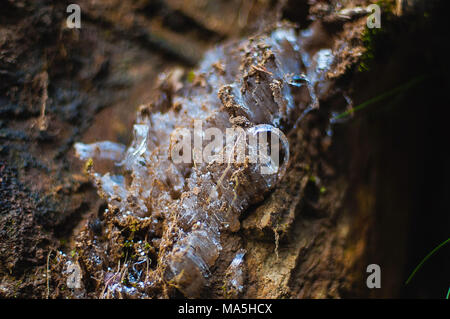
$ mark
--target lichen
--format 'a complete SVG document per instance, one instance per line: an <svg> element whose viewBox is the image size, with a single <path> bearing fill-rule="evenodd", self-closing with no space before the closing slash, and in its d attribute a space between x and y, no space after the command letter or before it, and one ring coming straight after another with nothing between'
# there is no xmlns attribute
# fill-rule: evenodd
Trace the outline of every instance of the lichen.
<svg viewBox="0 0 450 319"><path fill-rule="evenodd" d="M366 26L361 37L364 49L360 62L358 66L358 71L363 72L370 71L372 65L377 53L379 49L385 47L379 42L382 42L383 38L387 36L389 31L388 31L392 22L396 5L395 0L380 0L375 3L379 5L381 10L382 28L370 28Z"/></svg>

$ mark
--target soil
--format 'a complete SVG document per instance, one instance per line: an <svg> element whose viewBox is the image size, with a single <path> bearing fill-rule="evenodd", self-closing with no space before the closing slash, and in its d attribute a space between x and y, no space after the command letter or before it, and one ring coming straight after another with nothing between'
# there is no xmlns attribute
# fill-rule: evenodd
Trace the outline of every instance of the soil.
<svg viewBox="0 0 450 319"><path fill-rule="evenodd" d="M186 291L169 281L162 287L146 287L145 293L125 292L114 295L106 293L108 287L121 281L115 276L140 237L147 239L148 225L138 225L135 239L108 216L106 199L99 196L83 162L75 158L74 143L110 140L130 146L137 111L168 100L160 75L181 67L187 75L201 60L205 51L219 44L250 37L269 29L282 20L295 25L297 32L310 27L315 36L301 44L311 52L331 45L335 60L327 77L329 86L320 97L320 108L309 113L289 134L291 161L284 179L260 201L254 203L239 216L240 230L221 234L222 251L213 266L207 283L195 297L224 298L266 298L443 297L448 287L448 247L432 258L408 287L404 285L407 276L427 253L448 237L450 222L446 212L449 174L445 149L447 133L442 101L448 88L447 69L444 1L435 1L426 6L400 10L395 1L381 1L383 28L376 32L366 28L366 16L343 17L335 13L343 9L367 5L370 1L192 1L189 6L178 0L136 1L113 0L98 2L80 0L83 27L79 30L65 28L67 2L6 0L0 18L0 298L186 297ZM330 125L333 116L419 76L426 76L418 85L368 107ZM232 259L245 248L243 283L246 288L239 292L227 285ZM382 289L369 290L366 285L367 264L380 264L383 270ZM80 288L68 288L68 261L78 266L82 278ZM103 173L114 170L108 163L94 162L95 169ZM147 253L150 258L157 258L157 245L152 242ZM107 240L103 236L105 229L112 230ZM98 250L108 244L109 253Z"/></svg>

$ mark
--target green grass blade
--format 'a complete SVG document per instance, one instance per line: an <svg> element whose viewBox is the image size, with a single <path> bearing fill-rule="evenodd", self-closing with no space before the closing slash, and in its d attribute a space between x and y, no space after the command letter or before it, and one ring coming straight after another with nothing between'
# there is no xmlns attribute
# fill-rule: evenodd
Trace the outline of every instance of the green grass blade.
<svg viewBox="0 0 450 319"><path fill-rule="evenodd" d="M333 120L337 120L345 117L349 115L370 105L385 99L396 94L400 92L408 89L419 83L424 80L427 76L421 75L413 79L402 85L381 94L362 103L357 106L338 115L333 118Z"/></svg>
<svg viewBox="0 0 450 319"><path fill-rule="evenodd" d="M449 238L443 242L433 249L419 264L413 271L407 280L405 284L406 285L409 283L415 274L420 268L424 263L427 260L438 250L449 242L450 242L450 238ZM447 296L448 298L448 293Z"/></svg>

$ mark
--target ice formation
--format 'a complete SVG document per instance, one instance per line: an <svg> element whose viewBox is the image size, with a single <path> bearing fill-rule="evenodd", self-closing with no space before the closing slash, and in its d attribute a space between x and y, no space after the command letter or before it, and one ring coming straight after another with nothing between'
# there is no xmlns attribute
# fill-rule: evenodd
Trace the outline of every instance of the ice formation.
<svg viewBox="0 0 450 319"><path fill-rule="evenodd" d="M93 158L94 162L98 158L114 160L123 172L121 175L101 174L91 172L101 195L105 197L118 222L132 216L138 220L164 224L160 235L154 235L157 254L158 274L164 282L171 282L188 297L196 297L206 284L211 269L222 251L221 232L237 232L240 227L239 217L251 205L261 201L266 193L275 187L285 173L289 155L289 145L286 139L280 139L285 156L281 167L263 175L259 163L211 162L194 162L175 164L171 159L171 148L176 141L178 130L183 129L193 132L194 120L201 120L205 129L214 127L223 131L232 127L240 127L247 133L256 135L262 132L276 132L277 136L295 125L302 114L319 106L315 91L332 59L330 50L320 50L313 58L302 52L295 31L288 27L279 27L273 31L237 43L233 42L216 48L206 53L204 60L195 72L184 76L178 71L167 74L161 79L160 96L152 104L140 108L134 128L134 139L126 151L119 143L101 142L89 145L75 144L78 156L82 159ZM230 267L241 267L243 262L243 252L239 252ZM243 290L241 276L232 283L239 292Z"/></svg>

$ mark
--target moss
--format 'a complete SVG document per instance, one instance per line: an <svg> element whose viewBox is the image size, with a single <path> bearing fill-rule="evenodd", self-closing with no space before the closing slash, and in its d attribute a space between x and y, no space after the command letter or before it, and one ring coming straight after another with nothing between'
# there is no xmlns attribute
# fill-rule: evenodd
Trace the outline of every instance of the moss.
<svg viewBox="0 0 450 319"><path fill-rule="evenodd" d="M146 241L143 248L144 252L148 255L151 252L152 248L151 244L147 242Z"/></svg>
<svg viewBox="0 0 450 319"><path fill-rule="evenodd" d="M132 247L133 243L132 241L128 241L128 240L124 242L123 245L124 248L128 248Z"/></svg>
<svg viewBox="0 0 450 319"><path fill-rule="evenodd" d="M380 0L376 1L376 4L380 6L382 12L388 13L392 14L396 8L396 1L394 0Z"/></svg>
<svg viewBox="0 0 450 319"><path fill-rule="evenodd" d="M365 51L362 56L358 69L360 72L369 71L373 60L375 56L376 41L376 37L382 32L381 29L375 28L370 29L366 26L362 36L362 40Z"/></svg>
<svg viewBox="0 0 450 319"><path fill-rule="evenodd" d="M20 278L15 284L15 286L16 290L20 288L20 287L23 282L22 278L21 280Z"/></svg>
<svg viewBox="0 0 450 319"><path fill-rule="evenodd" d="M93 164L93 160L94 159L90 158L86 161L84 168L85 173L87 173L87 174L92 170L93 166L94 162Z"/></svg>
<svg viewBox="0 0 450 319"><path fill-rule="evenodd" d="M394 14L395 7L396 5L394 0L380 0L375 3L380 6L381 10L381 28L369 28L366 26L361 38L365 50L361 58L360 62L358 66L358 71L362 72L369 71L371 68L372 63L376 56L378 49L383 46L380 44L381 40L387 33Z"/></svg>
<svg viewBox="0 0 450 319"><path fill-rule="evenodd" d="M191 70L187 75L187 79L186 80L190 83L192 83L193 82L195 78L195 74L194 71Z"/></svg>

